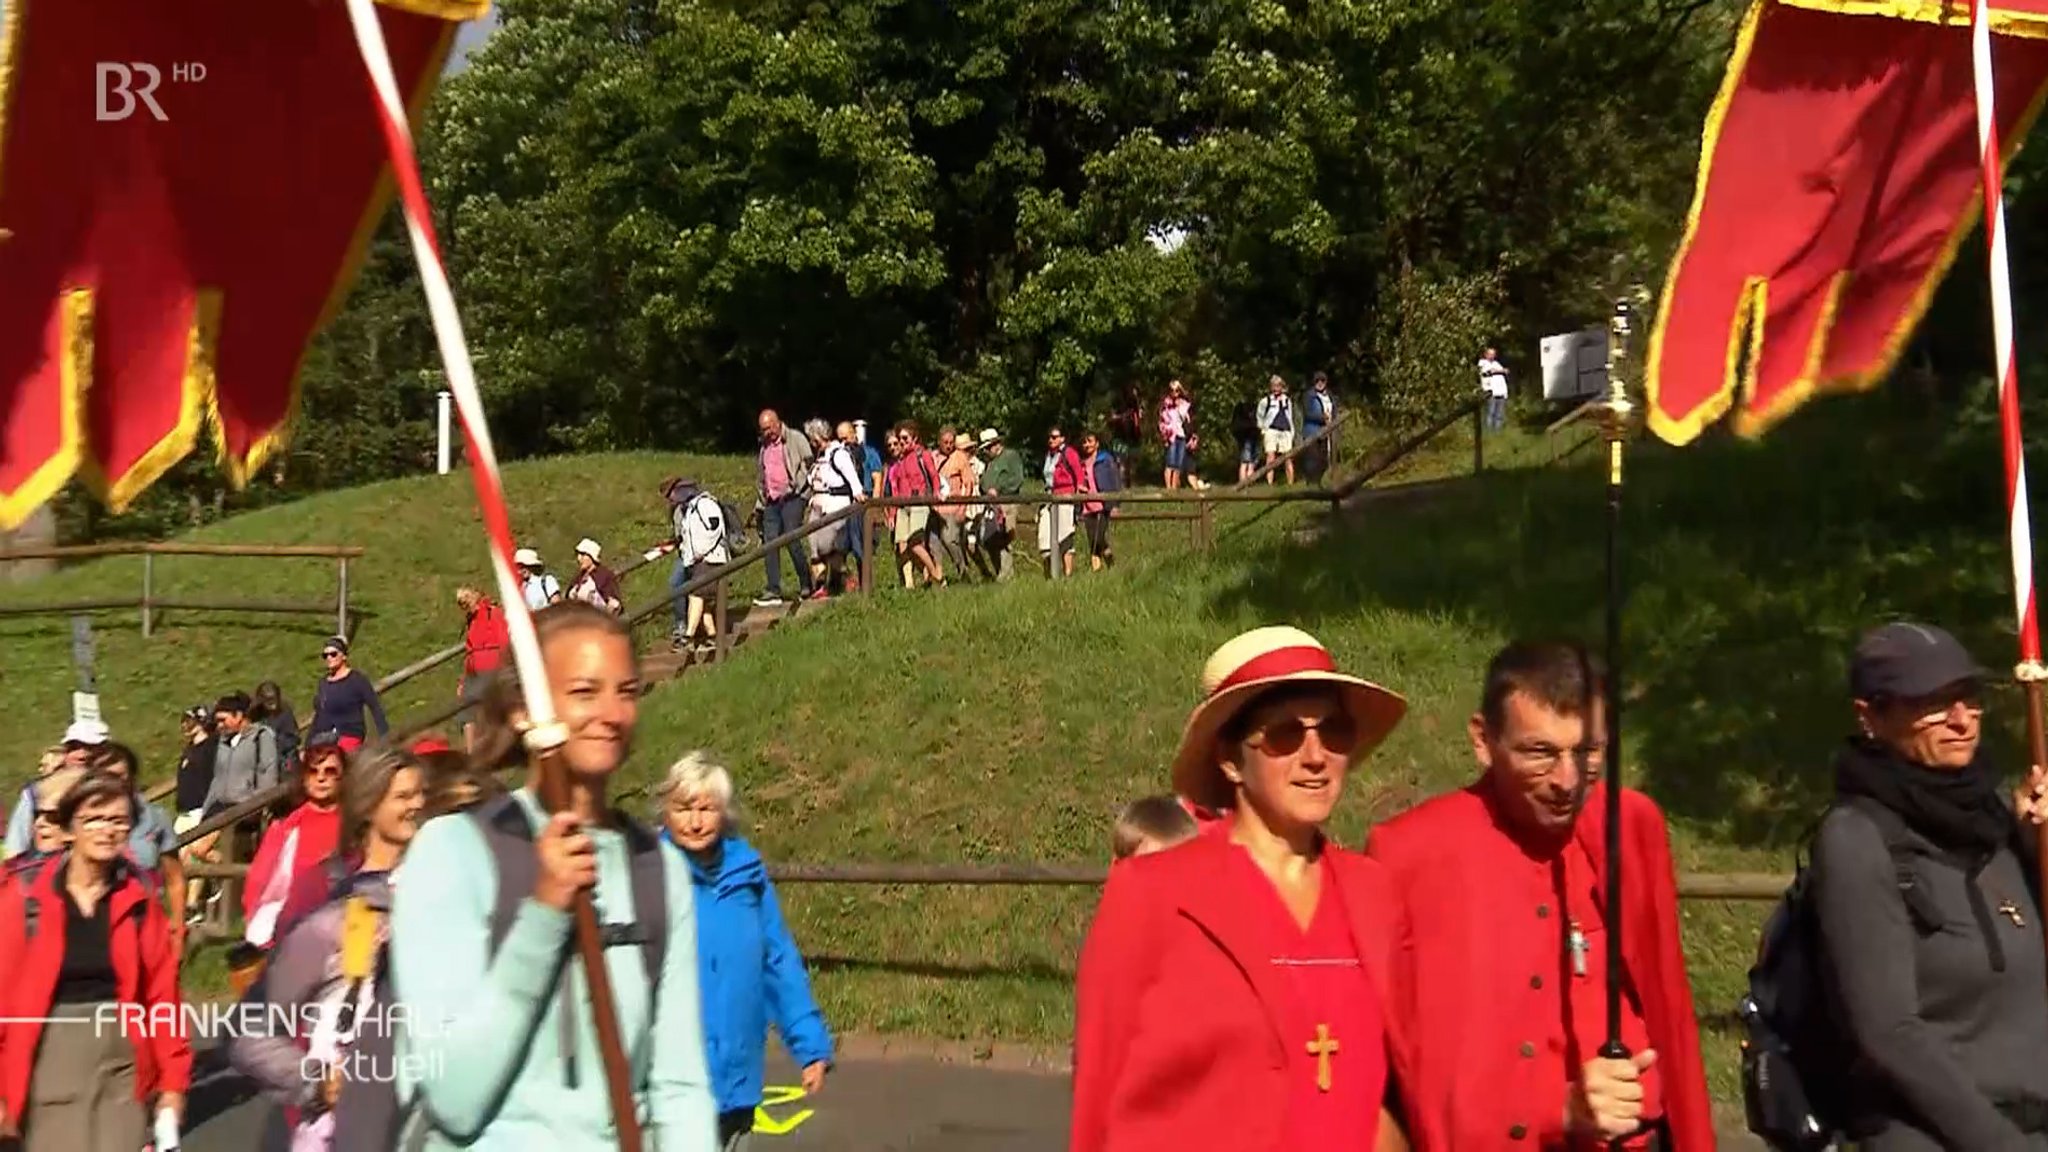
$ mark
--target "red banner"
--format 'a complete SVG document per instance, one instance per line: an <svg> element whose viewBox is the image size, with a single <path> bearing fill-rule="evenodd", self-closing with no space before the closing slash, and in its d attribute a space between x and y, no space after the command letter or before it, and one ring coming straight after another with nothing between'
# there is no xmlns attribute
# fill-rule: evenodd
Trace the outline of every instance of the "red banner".
<svg viewBox="0 0 2048 1152"><path fill-rule="evenodd" d="M208 424L230 480L238 486L284 443L298 402L297 374L308 340L341 303L390 193L373 95L342 4L235 0L194 4L144 0L8 0L0 40L0 528L12 527L76 475L118 511L191 450ZM380 0L383 32L415 118L443 68L457 21L483 16L488 0Z"/></svg>
<svg viewBox="0 0 2048 1152"><path fill-rule="evenodd" d="M1982 209L1967 5L1955 5L1963 25L1931 23L1941 6L1914 0L1760 0L1747 17L1705 131L1695 199L1661 299L1646 366L1649 428L1668 442L1686 444L1741 400L1734 426L1743 435L1757 435L1817 393L1871 388L1889 372ZM2004 0L1995 25L2015 34L1993 36L1999 127L2009 161L2048 90L2048 0Z"/></svg>

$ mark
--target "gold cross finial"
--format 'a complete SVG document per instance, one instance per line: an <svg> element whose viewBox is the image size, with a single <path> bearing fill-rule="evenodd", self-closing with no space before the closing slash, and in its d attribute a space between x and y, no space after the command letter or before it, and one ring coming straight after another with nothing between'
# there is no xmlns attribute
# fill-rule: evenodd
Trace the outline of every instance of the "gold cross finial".
<svg viewBox="0 0 2048 1152"><path fill-rule="evenodd" d="M1307 1043L1306 1048L1307 1053L1317 1058L1317 1071L1316 1082L1319 1091L1328 1092L1331 1088L1330 1056L1338 1052L1340 1048L1339 1042L1330 1036L1327 1024L1317 1024L1316 1029L1316 1039Z"/></svg>

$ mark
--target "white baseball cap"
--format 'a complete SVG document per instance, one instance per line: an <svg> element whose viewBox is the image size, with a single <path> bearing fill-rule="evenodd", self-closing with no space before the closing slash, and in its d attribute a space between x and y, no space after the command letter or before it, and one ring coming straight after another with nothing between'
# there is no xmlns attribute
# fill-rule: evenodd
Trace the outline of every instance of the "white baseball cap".
<svg viewBox="0 0 2048 1152"><path fill-rule="evenodd" d="M111 738L110 728L101 720L76 720L67 727L63 739L64 744L101 745L107 743Z"/></svg>
<svg viewBox="0 0 2048 1152"><path fill-rule="evenodd" d="M525 567L539 567L543 565L538 552L531 548L522 548L515 551L514 559L515 565Z"/></svg>
<svg viewBox="0 0 2048 1152"><path fill-rule="evenodd" d="M593 560L600 560L602 552L600 544L591 538L582 538L574 548L577 553L588 555Z"/></svg>

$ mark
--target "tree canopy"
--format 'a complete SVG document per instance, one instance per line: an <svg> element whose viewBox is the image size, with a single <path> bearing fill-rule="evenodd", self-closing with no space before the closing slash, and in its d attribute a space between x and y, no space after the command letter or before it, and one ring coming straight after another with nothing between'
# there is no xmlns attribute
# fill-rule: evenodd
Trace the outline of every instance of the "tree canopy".
<svg viewBox="0 0 2048 1152"><path fill-rule="evenodd" d="M1690 200L1702 119L1726 60L1743 0L835 0L501 0L502 26L437 95L421 145L430 188L501 452L511 456L605 448L733 446L750 440L755 408L773 404L787 416L995 423L1029 436L1053 421L1095 421L1127 386L1152 398L1173 375L1189 382L1200 427L1220 433L1231 406L1275 370L1295 381L1325 369L1341 392L1399 419L1429 415L1469 389L1472 355L1486 343L1527 364L1538 336L1601 321L1608 293L1626 279L1657 284ZM346 307L307 359L305 416L284 483L317 488L416 469L431 457L438 368L402 224L393 210Z"/></svg>

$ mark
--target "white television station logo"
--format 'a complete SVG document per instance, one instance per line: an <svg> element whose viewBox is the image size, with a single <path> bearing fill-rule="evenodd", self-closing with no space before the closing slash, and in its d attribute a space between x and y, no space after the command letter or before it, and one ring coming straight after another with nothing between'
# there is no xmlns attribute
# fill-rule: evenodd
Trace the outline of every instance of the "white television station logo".
<svg viewBox="0 0 2048 1152"><path fill-rule="evenodd" d="M155 94L163 82L163 73L156 65L140 62L98 62L96 66L96 121L121 121L129 119L140 105L146 107L154 120L164 122L169 118ZM173 64L170 79L175 83L196 83L205 80L207 68L198 61Z"/></svg>

